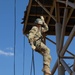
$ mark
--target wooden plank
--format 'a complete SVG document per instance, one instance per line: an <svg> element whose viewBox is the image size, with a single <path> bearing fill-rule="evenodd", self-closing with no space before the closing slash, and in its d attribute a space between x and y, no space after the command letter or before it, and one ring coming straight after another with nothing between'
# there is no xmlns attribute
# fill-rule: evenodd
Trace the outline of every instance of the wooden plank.
<svg viewBox="0 0 75 75"><path fill-rule="evenodd" d="M28 18L30 11L31 6L32 2L32 0L29 0L29 2L27 12L26 19L24 25L23 32L25 32L27 24Z"/></svg>

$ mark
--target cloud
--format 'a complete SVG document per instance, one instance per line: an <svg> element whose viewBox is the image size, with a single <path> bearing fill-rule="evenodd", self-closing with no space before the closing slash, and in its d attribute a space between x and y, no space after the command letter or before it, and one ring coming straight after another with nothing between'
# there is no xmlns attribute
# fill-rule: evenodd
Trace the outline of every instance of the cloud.
<svg viewBox="0 0 75 75"><path fill-rule="evenodd" d="M7 52L0 50L0 55L10 56L14 56L14 53L11 52Z"/></svg>
<svg viewBox="0 0 75 75"><path fill-rule="evenodd" d="M9 47L5 49L9 50L13 50L13 48L11 47Z"/></svg>

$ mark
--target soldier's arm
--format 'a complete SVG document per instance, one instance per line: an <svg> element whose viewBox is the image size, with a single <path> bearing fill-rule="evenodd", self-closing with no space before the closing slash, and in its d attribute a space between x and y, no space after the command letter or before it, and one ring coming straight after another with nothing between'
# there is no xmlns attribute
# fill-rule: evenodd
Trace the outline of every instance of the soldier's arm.
<svg viewBox="0 0 75 75"><path fill-rule="evenodd" d="M34 40L35 42L34 38L36 33L37 28L34 26L29 32L29 36L28 37L30 45L34 45Z"/></svg>
<svg viewBox="0 0 75 75"><path fill-rule="evenodd" d="M34 45L34 41L33 37L34 39L34 34L30 33L29 36L29 42L33 50L37 49L36 48Z"/></svg>
<svg viewBox="0 0 75 75"><path fill-rule="evenodd" d="M44 25L42 28L42 32L44 32L48 31L48 25L44 22L43 26Z"/></svg>
<svg viewBox="0 0 75 75"><path fill-rule="evenodd" d="M44 32L48 31L48 25L46 24L43 16L40 16L40 17L43 22L42 32Z"/></svg>
<svg viewBox="0 0 75 75"><path fill-rule="evenodd" d="M34 45L33 41L34 43L34 33L30 31L29 34L28 38L29 40L30 45Z"/></svg>

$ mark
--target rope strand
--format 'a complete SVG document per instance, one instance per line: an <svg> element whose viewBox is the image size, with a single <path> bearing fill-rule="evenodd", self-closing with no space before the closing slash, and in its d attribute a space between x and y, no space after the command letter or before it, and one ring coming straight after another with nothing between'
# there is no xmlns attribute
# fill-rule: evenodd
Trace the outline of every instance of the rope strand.
<svg viewBox="0 0 75 75"><path fill-rule="evenodd" d="M15 48L16 44L16 0L14 0L14 75L15 75L15 50L16 46Z"/></svg>
<svg viewBox="0 0 75 75"><path fill-rule="evenodd" d="M33 60L32 58L33 62L33 67L34 75L35 75L35 66L34 55L34 51L32 49L32 53L33 57L32 55Z"/></svg>
<svg viewBox="0 0 75 75"><path fill-rule="evenodd" d="M24 62L25 58L25 36L24 38L23 41L24 39L23 46L23 75L24 75L24 72L25 68L24 70L25 66L25 60Z"/></svg>
<svg viewBox="0 0 75 75"><path fill-rule="evenodd" d="M34 75L35 75L35 66L34 55L34 51L32 49L32 57L31 66L30 75L32 75L32 66L33 68Z"/></svg>

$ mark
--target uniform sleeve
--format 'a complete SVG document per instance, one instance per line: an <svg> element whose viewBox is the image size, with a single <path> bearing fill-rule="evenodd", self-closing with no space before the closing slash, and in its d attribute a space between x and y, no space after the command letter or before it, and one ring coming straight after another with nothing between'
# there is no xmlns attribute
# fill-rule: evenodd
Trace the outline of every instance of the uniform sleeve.
<svg viewBox="0 0 75 75"><path fill-rule="evenodd" d="M30 45L34 45L34 38L37 31L37 27L34 26L29 32L29 36L28 37L30 44Z"/></svg>
<svg viewBox="0 0 75 75"><path fill-rule="evenodd" d="M42 27L42 32L45 32L49 30L48 27L48 26L44 21L44 27Z"/></svg>

